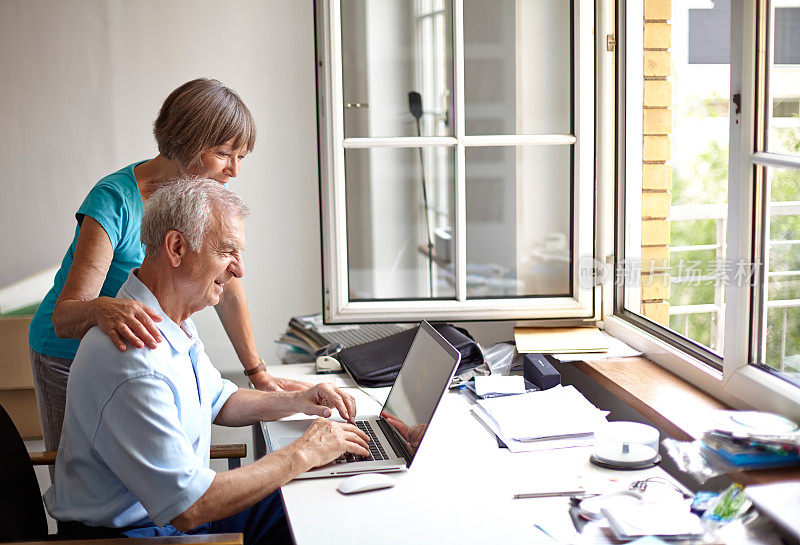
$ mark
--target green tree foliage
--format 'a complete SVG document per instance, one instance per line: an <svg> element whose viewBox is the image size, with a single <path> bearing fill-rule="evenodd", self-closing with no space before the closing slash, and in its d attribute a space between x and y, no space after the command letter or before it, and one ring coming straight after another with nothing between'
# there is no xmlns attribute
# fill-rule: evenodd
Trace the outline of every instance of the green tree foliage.
<svg viewBox="0 0 800 545"><path fill-rule="evenodd" d="M718 204L727 202L728 166L728 148L712 140L685 169L673 169L672 190L672 205ZM712 275L716 259L714 250L699 250L671 254L670 270L672 279ZM717 243L715 220L671 221L670 246L685 246ZM709 304L714 302L715 280L692 281L680 283L672 282L668 302L673 306ZM769 169L770 202L800 201L800 171L788 169ZM670 327L707 346L711 345L711 314L691 314L670 317ZM784 309L778 308L767 311L767 364L776 368L780 365L784 318ZM785 310L786 330L785 358L788 372L799 372L792 366L800 353L800 306ZM800 271L800 244L772 245L770 252L770 271ZM770 216L770 241L800 241L800 215L774 215ZM770 301L800 299L800 275L772 278L768 292ZM800 128L778 128L773 133L778 139L776 149L793 154L800 154Z"/></svg>
<svg viewBox="0 0 800 545"><path fill-rule="evenodd" d="M728 149L714 140L684 169L674 168L672 180L672 206L689 205L720 204L727 203ZM668 301L671 306L710 304L714 303L716 280L701 280L702 277L713 276L717 258L715 250L697 250L670 254L670 274L672 279ZM711 218L697 220L673 221L670 225L670 246L712 245L717 243L716 222ZM676 315L670 316L670 328L687 335L690 339L711 347L712 314L702 314ZM681 278L687 281L675 282Z"/></svg>

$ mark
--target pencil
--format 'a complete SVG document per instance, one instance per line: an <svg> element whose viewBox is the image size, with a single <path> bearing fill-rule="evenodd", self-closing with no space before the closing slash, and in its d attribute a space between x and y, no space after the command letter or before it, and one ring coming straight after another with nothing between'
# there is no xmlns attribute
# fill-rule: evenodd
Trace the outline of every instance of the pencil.
<svg viewBox="0 0 800 545"><path fill-rule="evenodd" d="M572 496L585 495L587 491L583 490L572 490L568 491L560 491L544 492L526 493L522 493L514 494L513 499L545 498L548 497L557 497Z"/></svg>

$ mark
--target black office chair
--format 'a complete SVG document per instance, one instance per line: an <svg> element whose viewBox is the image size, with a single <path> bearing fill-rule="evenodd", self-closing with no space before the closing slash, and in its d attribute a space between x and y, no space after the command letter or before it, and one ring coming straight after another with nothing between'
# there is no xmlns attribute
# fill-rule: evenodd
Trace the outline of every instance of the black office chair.
<svg viewBox="0 0 800 545"><path fill-rule="evenodd" d="M49 535L44 509L37 480L29 454L13 422L0 404L0 542L42 540L53 540L57 537ZM243 534L218 534L213 535L183 536L179 538L137 538L136 545L164 545L172 542L189 543L212 543L220 545L241 545L243 541ZM54 453L35 453L39 455L46 454L39 463L49 463L45 460L55 459ZM106 543L119 543L111 538L91 541L99 545Z"/></svg>

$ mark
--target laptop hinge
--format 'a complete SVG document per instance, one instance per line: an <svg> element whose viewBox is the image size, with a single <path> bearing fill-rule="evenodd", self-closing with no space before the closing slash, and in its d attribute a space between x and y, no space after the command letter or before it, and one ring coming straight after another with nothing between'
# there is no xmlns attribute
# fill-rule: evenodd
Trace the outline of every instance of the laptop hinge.
<svg viewBox="0 0 800 545"><path fill-rule="evenodd" d="M410 454L407 450L404 443L397 435L399 432L394 427L387 423L381 415L377 421L385 436L389 442L397 457L402 458L406 461L406 465L409 466L412 458Z"/></svg>

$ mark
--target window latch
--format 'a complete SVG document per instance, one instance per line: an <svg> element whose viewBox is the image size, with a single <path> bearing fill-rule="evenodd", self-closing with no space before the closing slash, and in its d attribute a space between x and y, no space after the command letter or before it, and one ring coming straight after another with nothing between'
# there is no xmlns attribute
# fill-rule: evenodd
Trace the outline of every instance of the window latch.
<svg viewBox="0 0 800 545"><path fill-rule="evenodd" d="M739 93L735 93L732 97L732 101L735 105L735 108L734 113L738 116L741 112L741 94Z"/></svg>

